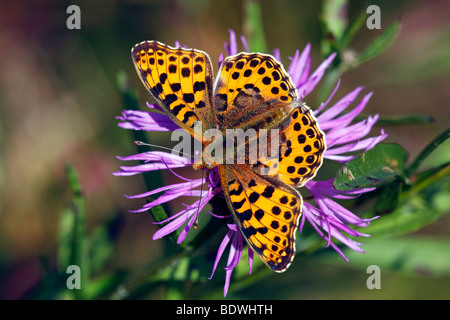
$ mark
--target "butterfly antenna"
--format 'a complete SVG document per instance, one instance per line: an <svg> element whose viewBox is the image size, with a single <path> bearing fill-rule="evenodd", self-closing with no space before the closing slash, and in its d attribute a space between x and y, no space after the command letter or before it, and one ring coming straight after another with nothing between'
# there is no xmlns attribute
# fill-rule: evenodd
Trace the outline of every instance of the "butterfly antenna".
<svg viewBox="0 0 450 320"><path fill-rule="evenodd" d="M139 146L147 146L154 147L166 150L172 151L172 152L174 151L182 154L183 156L190 157L190 159L194 159L194 157L193 155L182 152L179 151L174 149L161 146L147 143L140 141L134 141L135 144Z"/></svg>

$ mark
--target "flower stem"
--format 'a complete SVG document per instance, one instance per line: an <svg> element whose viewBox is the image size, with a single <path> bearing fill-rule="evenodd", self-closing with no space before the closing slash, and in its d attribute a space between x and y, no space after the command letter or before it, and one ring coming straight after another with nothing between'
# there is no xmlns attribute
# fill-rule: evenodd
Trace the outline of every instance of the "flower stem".
<svg viewBox="0 0 450 320"><path fill-rule="evenodd" d="M441 144L450 137L450 128L447 128L447 129L434 139L429 145L424 148L422 152L418 155L411 165L405 170L405 176L410 177L428 156Z"/></svg>
<svg viewBox="0 0 450 320"><path fill-rule="evenodd" d="M450 175L450 163L446 163L448 164L443 165L439 170L432 175L426 178L420 182L415 184L409 189L401 194L400 197L399 201L404 201L402 200L407 199L413 195L425 189L429 186Z"/></svg>

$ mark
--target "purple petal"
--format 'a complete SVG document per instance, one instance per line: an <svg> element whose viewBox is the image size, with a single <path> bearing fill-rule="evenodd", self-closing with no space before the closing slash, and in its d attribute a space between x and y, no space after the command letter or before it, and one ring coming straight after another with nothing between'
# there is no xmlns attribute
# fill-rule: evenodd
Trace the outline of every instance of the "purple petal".
<svg viewBox="0 0 450 320"><path fill-rule="evenodd" d="M371 129L378 119L378 114L373 117L370 116L366 119L361 121L350 126L342 127L338 126L328 131L326 134L327 143L328 147L332 146L346 143L361 139L370 133Z"/></svg>
<svg viewBox="0 0 450 320"><path fill-rule="evenodd" d="M359 141L354 142L340 147L331 148L327 150L326 149L326 154L329 155L333 155L360 150L364 150L364 152L370 150L374 146L387 137L387 134L382 133L381 135L375 137L369 138Z"/></svg>
<svg viewBox="0 0 450 320"><path fill-rule="evenodd" d="M148 162L153 161L165 162L167 164L181 164L188 165L192 164L192 161L181 156L170 153L159 151L151 151L128 156L122 156L124 157L118 156L117 158L123 161L131 161L135 160Z"/></svg>
<svg viewBox="0 0 450 320"><path fill-rule="evenodd" d="M192 216L193 212L192 211L194 210L187 210L185 209L177 214L177 219L174 220L166 225L155 232L152 238L154 240L160 239L161 238L173 232L183 225Z"/></svg>
<svg viewBox="0 0 450 320"><path fill-rule="evenodd" d="M126 197L131 199L138 198L149 197L148 196L169 190L170 191L165 193L170 193L168 192L176 193L182 193L188 190L190 190L199 186L205 182L205 180L203 179L199 179L197 180L193 180L189 182L186 182L168 185L137 195L131 196L126 196Z"/></svg>
<svg viewBox="0 0 450 320"><path fill-rule="evenodd" d="M157 151L151 151L147 152L123 157L118 156L117 158L124 161L136 160L141 161L145 161L146 163L140 165L132 166L121 166L120 168L121 170L112 174L118 176L129 176L139 174L145 172L166 169L183 167L192 165L192 161L189 159L180 156L165 152Z"/></svg>
<svg viewBox="0 0 450 320"><path fill-rule="evenodd" d="M177 168L189 166L191 165L190 163L184 164L181 163L177 164L170 164L168 165L164 163L151 163L149 164L145 164L134 166L120 166L120 171L112 173L114 174L112 175L119 176L130 176L147 172L166 169L171 168Z"/></svg>
<svg viewBox="0 0 450 320"><path fill-rule="evenodd" d="M311 211L315 208L307 203L305 203L304 206L304 218L302 219L307 219L319 235L326 240L328 240L328 237L317 227L317 223L321 223L320 216L320 215L311 214L310 211ZM339 253L344 260L348 263L348 259L338 247L332 242L328 244Z"/></svg>
<svg viewBox="0 0 450 320"><path fill-rule="evenodd" d="M330 95L325 102L320 105L319 108L314 111L314 114L317 118L317 116L328 104L334 96L336 92L340 85L340 79L338 79L335 87L331 93Z"/></svg>
<svg viewBox="0 0 450 320"><path fill-rule="evenodd" d="M327 121L326 120L326 124L323 130L325 130L329 128L344 127L350 124L356 116L360 114L363 110L372 95L372 93L368 93L370 94L365 95L359 104L351 111L344 115L343 115L336 119Z"/></svg>
<svg viewBox="0 0 450 320"><path fill-rule="evenodd" d="M280 51L278 48L274 48L276 49L273 49L273 55L275 58L277 60L281 62L281 58Z"/></svg>
<svg viewBox="0 0 450 320"><path fill-rule="evenodd" d="M321 126L321 130L325 130L333 127L327 126L327 122L333 118L338 115L350 105L356 98L363 88L364 87L358 87L352 91L339 100L336 104L318 116L317 119Z"/></svg>
<svg viewBox="0 0 450 320"><path fill-rule="evenodd" d="M240 38L242 44L244 48L245 53L246 52L250 52L245 36L241 35Z"/></svg>
<svg viewBox="0 0 450 320"><path fill-rule="evenodd" d="M211 193L208 195L203 197L192 205L192 207L194 208L190 209L195 211L195 213L189 222L182 231L179 236L177 240L177 244L179 244L184 241L186 237L188 232L197 219L199 212L201 212L207 203L213 198L215 194Z"/></svg>
<svg viewBox="0 0 450 320"><path fill-rule="evenodd" d="M147 107L151 109L155 109L162 112L165 112L157 103L151 104L148 102L146 102Z"/></svg>
<svg viewBox="0 0 450 320"><path fill-rule="evenodd" d="M301 87L304 83L309 74L310 57L309 56L312 44L308 43L300 55L298 49L295 54L295 55L292 59L288 72L291 76L294 84L297 88Z"/></svg>
<svg viewBox="0 0 450 320"><path fill-rule="evenodd" d="M178 127L167 115L158 113L152 112L133 110L124 110L121 116L115 117L123 122L118 123L118 126L125 129L139 130L154 131L172 131L178 128Z"/></svg>
<svg viewBox="0 0 450 320"><path fill-rule="evenodd" d="M213 268L211 275L208 279L211 280L213 276L219 261L222 256L224 251L225 251L226 247L231 239L234 232L233 230L229 230L224 238L221 243L218 250Z"/></svg>
<svg viewBox="0 0 450 320"><path fill-rule="evenodd" d="M339 199L347 199L356 197L363 193L369 192L374 190L377 188L365 188L349 190L338 190L333 187L333 183L335 179L334 178L329 180L323 181L308 181L306 185L307 189L314 189L318 192L326 196Z"/></svg>
<svg viewBox="0 0 450 320"><path fill-rule="evenodd" d="M228 56L235 55L238 53L237 48L236 34L235 33L232 29L229 29L230 39L229 45L228 42L225 48ZM227 49L228 46L228 51Z"/></svg>
<svg viewBox="0 0 450 320"><path fill-rule="evenodd" d="M301 85L298 89L300 100L301 100L306 96L312 91L323 76L326 70L336 56L336 53L332 53L326 60L321 63L321 64L316 70L308 79L305 83Z"/></svg>
<svg viewBox="0 0 450 320"><path fill-rule="evenodd" d="M297 70L299 65L298 63L299 55L299 50L296 50L294 57L290 57L288 58L292 61L291 62L287 71L293 80L294 78L298 72ZM305 47L305 49L304 52L306 49Z"/></svg>
<svg viewBox="0 0 450 320"><path fill-rule="evenodd" d="M335 161L341 163L345 163L354 159L357 156L343 156L339 155L335 156L331 155L324 155L324 157L325 159Z"/></svg>
<svg viewBox="0 0 450 320"><path fill-rule="evenodd" d="M224 57L223 53L220 53L218 61L218 68L220 69L222 63L224 59Z"/></svg>

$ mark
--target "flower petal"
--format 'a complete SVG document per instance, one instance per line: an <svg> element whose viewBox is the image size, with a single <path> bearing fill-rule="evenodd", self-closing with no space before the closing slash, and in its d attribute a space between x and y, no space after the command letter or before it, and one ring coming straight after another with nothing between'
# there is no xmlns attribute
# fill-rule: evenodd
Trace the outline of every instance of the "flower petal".
<svg viewBox="0 0 450 320"><path fill-rule="evenodd" d="M167 115L154 112L141 111L137 110L124 110L121 116L115 117L123 122L118 123L118 126L125 129L139 130L152 131L172 131L178 128L178 126Z"/></svg>
<svg viewBox="0 0 450 320"><path fill-rule="evenodd" d="M305 83L301 85L298 89L300 100L301 100L311 92L322 78L326 70L336 56L336 53L332 53L327 59L320 64L320 65L308 79Z"/></svg>

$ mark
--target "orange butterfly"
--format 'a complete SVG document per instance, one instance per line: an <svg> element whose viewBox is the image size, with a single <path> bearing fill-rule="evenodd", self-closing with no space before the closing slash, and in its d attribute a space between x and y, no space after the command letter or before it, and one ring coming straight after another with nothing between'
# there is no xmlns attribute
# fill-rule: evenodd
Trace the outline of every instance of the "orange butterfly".
<svg viewBox="0 0 450 320"><path fill-rule="evenodd" d="M295 234L301 214L302 197L296 189L314 177L321 165L326 147L323 133L309 108L299 100L296 88L281 64L271 55L256 53L241 53L224 59L214 83L211 61L207 54L196 49L174 48L156 41L144 41L133 47L132 58L139 76L147 89L161 107L180 128L186 129L193 137L197 137L195 130L196 123L200 122L202 133L214 128L225 134L227 129L278 130L278 158L274 161L260 154L256 162L248 162L249 154L245 155L246 163L213 163L204 161L201 165L195 164L194 168L218 166L222 186L227 203L236 223L248 244L267 266L277 272L283 272L289 267L295 255ZM203 146L207 146L211 141L202 140ZM247 147L253 141L245 141ZM268 174L261 174L265 168ZM275 138L270 136L268 142Z"/></svg>

